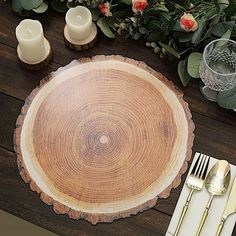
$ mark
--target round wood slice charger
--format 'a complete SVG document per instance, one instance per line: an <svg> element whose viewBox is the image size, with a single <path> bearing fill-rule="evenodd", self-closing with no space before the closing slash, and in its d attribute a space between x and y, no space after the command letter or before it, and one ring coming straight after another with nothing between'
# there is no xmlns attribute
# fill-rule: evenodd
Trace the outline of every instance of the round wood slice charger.
<svg viewBox="0 0 236 236"><path fill-rule="evenodd" d="M14 140L20 174L25 182L29 183L32 190L39 193L42 201L53 206L56 213L66 214L75 219L85 219L94 224L98 222L110 222L118 218L127 217L154 206L158 198L164 198L168 197L172 188L180 185L181 175L187 170L187 162L191 156L194 126L187 103L183 99L183 94L169 81L160 74L141 62L119 56L96 56L92 58L84 58L58 70L42 81L39 87L35 89L27 99L20 115L17 120Z"/></svg>

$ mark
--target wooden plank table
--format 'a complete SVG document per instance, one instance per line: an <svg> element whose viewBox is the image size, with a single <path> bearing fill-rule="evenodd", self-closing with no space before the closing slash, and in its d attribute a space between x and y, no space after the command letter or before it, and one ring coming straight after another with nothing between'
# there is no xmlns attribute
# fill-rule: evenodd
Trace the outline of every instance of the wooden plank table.
<svg viewBox="0 0 236 236"><path fill-rule="evenodd" d="M176 63L164 60L160 60L158 56L145 47L143 42L130 40L126 40L119 36L115 40L107 39L101 33L95 46L89 50L84 52L75 52L65 47L63 39L64 16L50 11L38 19L43 23L45 35L50 41L54 54L53 59L49 66L42 70L37 72L26 71L20 67L16 54L16 50L17 42L15 36L15 28L22 19L11 10L10 1L4 2L0 1L0 7L0 100L0 208L15 215L58 234L71 236L78 235L164 235L168 226L180 193L182 185L177 188L172 190L171 195L168 199L159 200L157 204L154 208L134 216L124 219L117 220L110 224L100 224L93 226L89 223L83 220L78 221L69 219L66 215L56 215L51 207L46 205L39 199L39 195L31 191L28 185L24 183L19 174L16 163L16 157L13 147L13 134L16 119L19 114L25 99L32 89L38 85L40 80L59 67L68 64L71 60L82 57L103 54L107 55L118 54L146 62L150 66L164 74L167 78L173 81L184 93L184 98L188 102L193 115L193 120L196 126L193 152L200 151L220 159L224 158L236 166L236 113L230 110L225 110L221 108L216 104L205 100L200 94L198 86L199 80L192 80L187 88L184 88L179 81L176 71ZM236 235L236 228L233 234Z"/></svg>

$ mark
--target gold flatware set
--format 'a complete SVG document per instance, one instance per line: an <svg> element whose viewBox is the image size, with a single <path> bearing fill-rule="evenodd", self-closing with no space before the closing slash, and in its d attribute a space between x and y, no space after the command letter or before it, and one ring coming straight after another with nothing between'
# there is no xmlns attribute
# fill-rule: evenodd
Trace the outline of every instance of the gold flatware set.
<svg viewBox="0 0 236 236"><path fill-rule="evenodd" d="M205 185L206 190L210 193L210 196L204 212L201 219L197 232L194 236L200 236L206 220L208 216L214 197L220 196L224 194L227 190L230 182L231 174L230 166L228 162L224 160L219 161L208 171L210 157L204 154L200 154L197 159L186 181L186 184L190 191L183 208L177 226L175 230L174 236L178 236L181 226L183 222L192 198L194 192L201 191ZM224 211L222 218L217 230L216 236L220 236L225 222L228 216L236 212L236 177L231 189Z"/></svg>

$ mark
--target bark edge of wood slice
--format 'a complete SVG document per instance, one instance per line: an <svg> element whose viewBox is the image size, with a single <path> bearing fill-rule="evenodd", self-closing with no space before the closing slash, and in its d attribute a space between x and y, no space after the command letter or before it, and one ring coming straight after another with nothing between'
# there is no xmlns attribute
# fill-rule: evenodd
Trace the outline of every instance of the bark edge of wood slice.
<svg viewBox="0 0 236 236"><path fill-rule="evenodd" d="M73 61L68 65L57 70L41 81L39 86L33 90L27 98L16 123L14 135L14 146L17 157L17 162L20 174L23 180L30 184L30 188L39 194L42 201L49 205L53 205L54 211L59 214L65 214L74 219L85 219L94 224L101 222L111 222L116 219L128 217L153 207L156 203L158 198L167 198L172 188L176 188L181 183L181 177L187 169L192 152L194 124L192 120L192 116L187 104L183 99L183 93L170 81L161 74L150 68L145 63L117 55L105 56L101 55ZM64 95L62 100L52 92L39 103L39 97L44 96L45 92L49 85L59 81L67 75L71 77L74 71L84 71L83 78L95 78L92 84L84 82L83 88L78 94L92 90L90 95L96 105L93 112L98 114L90 130L85 128L94 121L88 120L87 125L85 121L90 113L84 108L85 117L80 122L85 122L84 131L87 140L83 147L91 145L95 149L82 150L82 141L73 135L68 136L64 140L61 135L60 141L44 137L51 134L44 127L52 118L47 110L51 108L58 112L61 108L56 105L52 108L50 104L54 101L65 101L67 97L77 98L78 93L73 90L74 85L66 87L64 81L63 86L57 86L55 90L60 93L65 87L73 89ZM121 110L117 109L103 101L104 105L101 109L105 109L104 113L114 112L115 116L104 117L97 102L96 94L101 92L104 84L120 80L120 78L126 78L129 73L130 79L117 83L130 99L126 103L132 102L131 106L138 110L138 116L133 112L129 117L124 115L124 121L118 117ZM59 153L71 148L51 146L58 156L54 158L41 146L48 142L57 143L67 139L80 145L79 153L75 147L68 155L68 163L62 160ZM50 172L56 172L59 176L63 167L57 165L57 161L63 161L63 165L70 169L62 170L62 174L66 172L68 176L76 179L78 174L82 182L74 185L69 177L60 181ZM163 94L157 88L152 86L157 83L174 99L173 103L177 105L179 110L171 109L171 103L164 99L160 99ZM91 170L95 172L103 183L117 191L115 195L103 186L86 179L83 175L90 174L93 181L97 181ZM116 88L117 84L111 84L108 91L117 91L111 96L105 92L108 99L112 99L119 92ZM164 112L155 109L157 98L161 104L168 104L168 108L163 108ZM150 103L134 105L137 94ZM121 140L128 138L127 144L134 142L138 144L133 150ZM104 178L104 170L109 170L108 174L113 176L112 180ZM111 71L103 73L105 67L109 68L113 63L117 64ZM76 155L82 157L84 169L80 169L82 164L75 159ZM144 85L149 94L142 94L143 90L139 90L139 85ZM108 128L104 134L100 130L96 130L99 125ZM122 178L119 173L123 174L128 179L121 184L118 183ZM99 186L97 190L85 189L86 183L92 187ZM123 168L124 163L132 165L128 171ZM149 158L146 164L141 163L146 154ZM121 70L124 65L124 71L116 77L117 69ZM146 115L140 113L139 107L144 107ZM143 80L137 80L137 73L141 73ZM152 119L149 125L144 122L151 117L157 117ZM122 107L128 114L131 107L125 108L123 103ZM152 131L155 126L155 131L162 132L161 136ZM95 77L96 72L99 78L104 75L104 81ZM89 64L92 70L96 68L95 74L88 69ZM133 152L139 157L141 161L133 157ZM73 125L72 129L84 134ZM86 99L85 94L81 94L81 100ZM137 174L137 179L127 174ZM140 179L138 175L142 175L145 171L146 180L143 175ZM75 103L72 108L78 113ZM127 190L127 199L122 190ZM41 105L36 109L36 101ZM169 150L171 145L177 149ZM113 160L109 164L107 167L107 160ZM129 138L133 131L136 135ZM67 85L74 79L68 79ZM144 76L151 77L151 82ZM162 160L168 159L171 164ZM109 80L109 76L113 76L113 80ZM72 130L64 130L66 134ZM164 119L168 119L171 117L169 123ZM128 123L130 118L133 118L132 122ZM177 114L182 115L178 120ZM92 87L96 83L96 90ZM135 128L128 128L134 124ZM104 190L104 197L100 192ZM160 157L160 152L165 158ZM82 173L85 168L87 173ZM64 181L67 186L62 186ZM170 140L171 144L165 144ZM145 141L145 145L139 144ZM119 165L118 169L113 166ZM51 129L55 130L53 124ZM177 127L183 124L184 127ZM121 135L124 139L119 139ZM155 153L156 148L159 153ZM164 170L164 174L159 170ZM69 139L73 136L74 140ZM89 155L88 150L92 151ZM60 136L60 133L54 136ZM33 121L29 120L34 117ZM130 75L131 71L134 75ZM37 112L33 112L35 108ZM41 131L44 126L43 133Z"/></svg>

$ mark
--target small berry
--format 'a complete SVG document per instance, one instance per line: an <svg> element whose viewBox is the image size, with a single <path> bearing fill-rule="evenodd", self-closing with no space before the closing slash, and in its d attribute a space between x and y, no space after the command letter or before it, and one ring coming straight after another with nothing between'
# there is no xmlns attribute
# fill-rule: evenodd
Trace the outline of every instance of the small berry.
<svg viewBox="0 0 236 236"><path fill-rule="evenodd" d="M151 47L155 48L156 46L157 48L157 44L154 42L152 42L151 45Z"/></svg>
<svg viewBox="0 0 236 236"><path fill-rule="evenodd" d="M158 53L158 55L161 51L160 47L155 47L154 49L154 53Z"/></svg>

